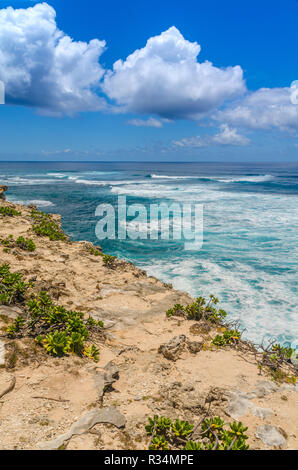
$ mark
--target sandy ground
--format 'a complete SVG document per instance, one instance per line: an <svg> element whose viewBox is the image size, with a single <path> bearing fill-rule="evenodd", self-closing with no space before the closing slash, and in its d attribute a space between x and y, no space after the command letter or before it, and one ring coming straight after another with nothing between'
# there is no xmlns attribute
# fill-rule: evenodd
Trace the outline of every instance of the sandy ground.
<svg viewBox="0 0 298 470"><path fill-rule="evenodd" d="M219 415L229 422L240 420L248 427L249 443L251 449L283 448L298 449L298 434L297 387L289 384L275 384L268 376L260 374L253 356L231 348L210 349L203 347L196 353L188 347L189 342L199 342L207 345L217 332L214 327L208 332L196 332L192 327L195 322L179 318L168 319L164 313L177 302L185 305L193 300L187 293L179 292L127 263L120 264L115 270L104 266L102 257L89 254L87 242L52 242L33 233L29 209L11 204L0 200L0 205L12 205L23 213L20 217L0 217L0 240L11 234L16 238L20 235L32 238L38 247L33 254L16 249L6 254L0 246L0 263L9 262L12 271L20 271L27 280L34 280L36 291L46 289L57 302L70 309L78 310L104 321L106 338L98 341L100 359L98 363L79 357L54 358L46 355L38 346L33 347L30 339L15 340L18 350L16 366L12 369L6 365L0 369L0 394L15 380L14 388L0 399L0 449L39 449L69 430L73 424L86 414L108 408L117 410L125 419L125 426L100 423L67 440L64 447L68 449L144 449L149 446L144 427L149 416L156 414L177 418L185 418L195 423L203 416L208 406L214 415ZM185 335L175 361L166 358L159 351L159 346L180 335ZM103 388L104 366L114 367L113 383ZM271 432L271 439L260 439L260 426ZM13 317L17 313L0 305L0 313ZM8 352L10 341L1 336L0 340ZM280 439L272 437L272 428ZM0 328L6 323L0 319Z"/></svg>

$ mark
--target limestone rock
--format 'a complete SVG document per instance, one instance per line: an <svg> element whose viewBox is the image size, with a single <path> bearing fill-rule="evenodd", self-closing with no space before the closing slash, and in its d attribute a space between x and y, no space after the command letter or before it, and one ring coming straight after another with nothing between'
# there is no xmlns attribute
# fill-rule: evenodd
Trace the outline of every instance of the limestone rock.
<svg viewBox="0 0 298 470"><path fill-rule="evenodd" d="M187 339L185 335L180 335L173 338L167 343L160 345L158 352L162 354L165 358L169 360L176 361L179 357L183 350L184 350Z"/></svg>
<svg viewBox="0 0 298 470"><path fill-rule="evenodd" d="M254 395L259 398L263 398L267 395L277 390L279 388L273 382L265 381L259 381L257 384L257 385L253 392Z"/></svg>
<svg viewBox="0 0 298 470"><path fill-rule="evenodd" d="M286 446L286 440L282 433L281 433L279 429L274 426L267 424L259 426L258 426L256 434L255 433L256 437L262 440L264 444L270 447L274 447L281 448Z"/></svg>
<svg viewBox="0 0 298 470"><path fill-rule="evenodd" d="M0 305L0 315L6 316L11 319L15 319L22 314L22 310L17 307L14 306L14 307L2 305Z"/></svg>
<svg viewBox="0 0 298 470"><path fill-rule="evenodd" d="M101 423L111 424L119 428L124 428L126 422L125 418L117 409L113 407L97 409L91 411L87 413L81 418L73 424L68 432L51 441L45 442L41 442L37 444L40 449L45 450L54 450L58 449L66 442L70 440L73 435L80 435L84 433L93 428L96 424Z"/></svg>

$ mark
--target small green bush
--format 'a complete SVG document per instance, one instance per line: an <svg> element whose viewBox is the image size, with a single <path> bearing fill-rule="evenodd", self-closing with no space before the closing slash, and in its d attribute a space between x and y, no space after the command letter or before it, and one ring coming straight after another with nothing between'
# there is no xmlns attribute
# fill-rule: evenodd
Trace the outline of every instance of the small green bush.
<svg viewBox="0 0 298 470"><path fill-rule="evenodd" d="M219 416L208 419L204 419L201 425L201 429L197 431L200 438L196 442L192 438L194 430L194 426L187 421L177 419L173 423L170 418L155 415L154 418L149 418L148 423L145 427L147 434L151 436L151 441L149 445L149 450L166 450L170 449L177 450L246 450L250 447L246 443L248 437L245 433L248 429L240 422L234 422L227 425Z"/></svg>
<svg viewBox="0 0 298 470"><path fill-rule="evenodd" d="M19 273L11 273L9 264L2 264L0 267L0 304L8 305L18 303L23 303L26 297L27 289L32 285L29 283L25 283L22 279L22 275Z"/></svg>
<svg viewBox="0 0 298 470"><path fill-rule="evenodd" d="M14 209L10 207L4 206L6 207L0 207L0 214L4 216L8 216L11 217L16 216L20 216L21 214L21 212L19 212Z"/></svg>
<svg viewBox="0 0 298 470"><path fill-rule="evenodd" d="M106 267L114 269L116 264L117 258L115 256L109 255L103 255L103 263Z"/></svg>
<svg viewBox="0 0 298 470"><path fill-rule="evenodd" d="M21 237L23 236L21 236L17 238L16 242L15 242L17 247L21 248L21 249L26 251L33 252L36 250L36 246L32 239Z"/></svg>
<svg viewBox="0 0 298 470"><path fill-rule="evenodd" d="M93 345L86 346L85 342L89 336L88 327L94 327L101 328L102 322L97 322L91 316L86 322L83 318L83 313L65 309L63 306L55 305L51 298L46 292L42 291L37 295L32 295L27 302L26 306L28 313L28 317L26 321L26 332L31 336L35 337L36 342L41 346L51 355L60 357L66 354L74 354L89 357L98 362L99 350ZM24 322L8 326L7 332L10 337L14 337L17 333L21 335Z"/></svg>
<svg viewBox="0 0 298 470"><path fill-rule="evenodd" d="M222 346L231 345L239 343L241 335L241 334L242 333L235 329L236 330L228 330L224 331L223 335L218 335L213 339L212 343L217 346Z"/></svg>
<svg viewBox="0 0 298 470"><path fill-rule="evenodd" d="M96 247L90 247L89 246L88 251L91 255L98 256L102 256L102 257L104 256L101 250L102 249L100 249Z"/></svg>

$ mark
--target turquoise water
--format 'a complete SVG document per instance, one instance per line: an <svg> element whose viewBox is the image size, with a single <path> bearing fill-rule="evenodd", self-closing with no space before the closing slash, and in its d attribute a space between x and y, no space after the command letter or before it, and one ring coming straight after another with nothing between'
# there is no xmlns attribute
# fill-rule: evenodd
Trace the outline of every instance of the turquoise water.
<svg viewBox="0 0 298 470"><path fill-rule="evenodd" d="M271 336L281 343L290 342L297 338L298 325L297 318L297 297L298 185L298 164L237 164L195 163L191 164L145 163L0 163L0 183L9 185L8 200L26 203L34 203L47 212L56 212L62 215L64 228L74 240L88 240L97 243L95 228L98 218L94 216L97 205L104 202L116 206L118 195L127 195L127 204L142 203L147 207L155 202L203 203L204 217L204 242L201 250L188 252L184 250L184 241L138 240L105 240L100 242L105 252L130 260L150 274L172 284L176 288L187 291L195 296L213 294L219 297L222 305L228 312L231 319L239 319L247 338L258 343Z"/></svg>

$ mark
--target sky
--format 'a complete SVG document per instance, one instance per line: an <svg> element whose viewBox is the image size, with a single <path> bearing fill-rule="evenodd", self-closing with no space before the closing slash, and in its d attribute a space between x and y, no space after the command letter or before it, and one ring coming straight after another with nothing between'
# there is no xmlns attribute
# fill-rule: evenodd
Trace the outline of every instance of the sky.
<svg viewBox="0 0 298 470"><path fill-rule="evenodd" d="M296 162L298 155L298 64L297 57L298 35L298 0L242 2L231 0L188 1L143 1L53 0L41 3L30 0L0 0L0 79L5 91L5 104L0 104L0 160L165 161L221 161Z"/></svg>

